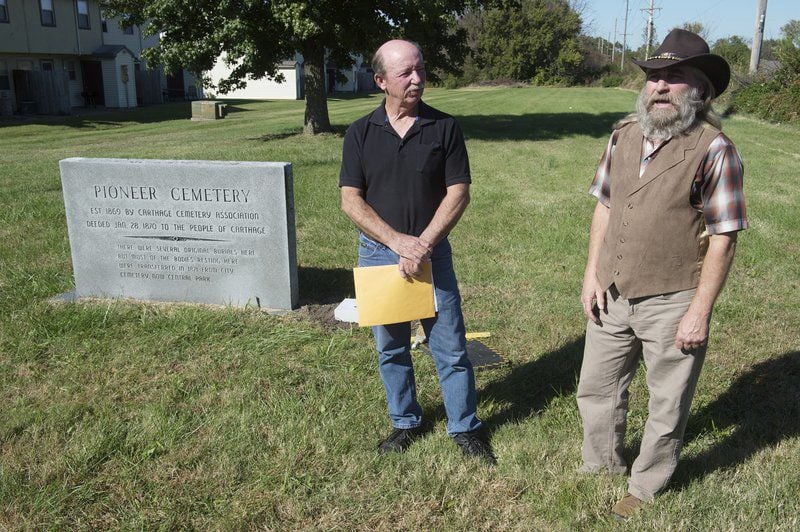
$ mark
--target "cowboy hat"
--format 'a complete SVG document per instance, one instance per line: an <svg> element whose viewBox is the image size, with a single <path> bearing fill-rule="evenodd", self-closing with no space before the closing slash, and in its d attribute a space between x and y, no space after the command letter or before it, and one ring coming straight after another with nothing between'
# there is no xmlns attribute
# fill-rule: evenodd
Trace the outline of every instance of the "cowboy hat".
<svg viewBox="0 0 800 532"><path fill-rule="evenodd" d="M709 79L714 87L715 97L720 95L727 88L730 78L730 66L723 57L709 53L709 46L701 37L691 32L676 28L671 31L654 54L643 61L631 60L645 71L674 67L680 65L687 65L695 67L702 71Z"/></svg>

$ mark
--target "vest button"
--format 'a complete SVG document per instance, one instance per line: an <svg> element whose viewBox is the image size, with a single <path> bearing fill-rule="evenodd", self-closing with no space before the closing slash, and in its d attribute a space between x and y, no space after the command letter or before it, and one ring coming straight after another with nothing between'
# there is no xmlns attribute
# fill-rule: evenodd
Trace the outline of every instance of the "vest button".
<svg viewBox="0 0 800 532"><path fill-rule="evenodd" d="M630 224L628 223L630 222L624 221L622 225L626 227Z"/></svg>
<svg viewBox="0 0 800 532"><path fill-rule="evenodd" d="M623 255L622 254L618 254L617 256L618 257L616 258L621 260L623 257Z"/></svg>
<svg viewBox="0 0 800 532"><path fill-rule="evenodd" d="M624 238L620 238L619 241L620 243L624 243L625 241L625 239Z"/></svg>
<svg viewBox="0 0 800 532"><path fill-rule="evenodd" d="M620 272L618 271L614 271L614 275L617 276L621 275L620 274Z"/></svg>
<svg viewBox="0 0 800 532"><path fill-rule="evenodd" d="M628 205L627 203L627 208L629 209L633 209L633 205L634 204L630 203Z"/></svg>

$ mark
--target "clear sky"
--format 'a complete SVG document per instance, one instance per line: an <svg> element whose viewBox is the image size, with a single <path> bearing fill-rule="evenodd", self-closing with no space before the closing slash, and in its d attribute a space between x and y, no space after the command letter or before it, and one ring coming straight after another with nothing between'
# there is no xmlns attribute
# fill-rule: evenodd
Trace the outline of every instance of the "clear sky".
<svg viewBox="0 0 800 532"><path fill-rule="evenodd" d="M671 29L686 22L700 22L709 32L709 45L721 38L738 35L750 43L754 33L757 5L757 0L654 0L654 7L663 9L654 12L654 26L656 30L656 47ZM585 34L613 39L614 20L617 19L618 42L622 42L623 24L625 16L625 0L581 0L577 3L585 5L582 16ZM767 5L764 34L764 39L779 38L781 26L791 19L800 20L800 0L767 0ZM628 0L629 5L628 24L628 47L635 50L644 43L647 14L641 10L649 8L650 0Z"/></svg>

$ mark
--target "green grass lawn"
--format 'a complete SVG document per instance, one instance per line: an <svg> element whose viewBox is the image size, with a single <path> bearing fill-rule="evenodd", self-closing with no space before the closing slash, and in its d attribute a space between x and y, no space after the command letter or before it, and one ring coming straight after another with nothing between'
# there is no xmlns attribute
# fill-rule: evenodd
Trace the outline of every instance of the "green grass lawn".
<svg viewBox="0 0 800 532"><path fill-rule="evenodd" d="M356 230L339 210L337 181L344 128L380 103L377 96L330 100L331 119L339 133L309 138L300 135L304 102L236 102L224 121L191 123L188 104L28 123L0 123L0 528L399 529L736 529L799 529L800 506L800 128L734 117L723 126L743 154L750 229L741 235L733 270L715 311L708 355L693 407L683 455L670 490L629 523L617 525L606 512L626 489L625 477L579 476L581 429L574 396L582 352L584 326L579 297L593 199L585 194L613 122L633 107L635 94L613 89L496 89L428 90L426 102L458 117L467 139L473 173L472 202L452 236L468 331L492 331L489 343L512 361L511 367L478 373L479 413L487 424L500 465L490 469L465 459L447 437L435 367L425 355L415 356L420 401L436 429L401 456L378 456L374 445L390 429L370 333L360 328L329 330L299 313L279 318L252 310L114 302L53 305L47 299L74 287L57 162L67 156L286 161L293 162L301 301L305 305L329 304L353 293L349 270L356 262ZM629 455L635 454L646 414L646 389L641 371L633 383L629 430Z"/></svg>

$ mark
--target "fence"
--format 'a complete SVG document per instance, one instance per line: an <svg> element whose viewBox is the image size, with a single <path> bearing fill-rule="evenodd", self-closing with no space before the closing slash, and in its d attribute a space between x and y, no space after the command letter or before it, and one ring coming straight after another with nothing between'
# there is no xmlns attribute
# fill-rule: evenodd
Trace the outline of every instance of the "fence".
<svg viewBox="0 0 800 532"><path fill-rule="evenodd" d="M47 115L69 114L71 109L68 78L65 72L55 71L24 71L14 70L15 89L17 93L18 110L21 114L32 113Z"/></svg>
<svg viewBox="0 0 800 532"><path fill-rule="evenodd" d="M163 102L161 70L152 69L154 70L140 70L135 72L135 79L137 98L137 104L142 105L158 104Z"/></svg>

